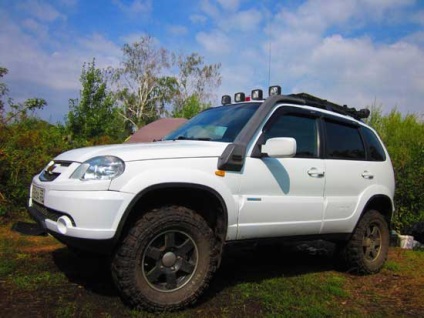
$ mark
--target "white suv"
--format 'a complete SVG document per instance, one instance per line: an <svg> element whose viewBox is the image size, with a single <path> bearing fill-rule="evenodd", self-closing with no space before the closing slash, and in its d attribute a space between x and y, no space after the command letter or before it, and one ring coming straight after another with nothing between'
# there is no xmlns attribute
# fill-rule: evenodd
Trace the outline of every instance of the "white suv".
<svg viewBox="0 0 424 318"><path fill-rule="evenodd" d="M370 113L366 110L358 111L305 94L280 95L280 87L271 87L270 92L275 94L263 101L261 90L252 91L252 100L246 100L243 93L237 93L233 105L229 96L223 96L223 106L207 109L159 142L140 144L127 144L92 147L68 151L56 157L32 182L29 212L47 232L72 248L107 253L112 256L111 266L114 280L123 298L133 307L151 310L174 310L193 303L207 286L220 261L224 244L237 240L292 237L330 240L337 243L339 256L348 269L364 274L378 272L384 264L389 244L389 225L393 213L394 175L389 156L377 134L360 120Z"/></svg>

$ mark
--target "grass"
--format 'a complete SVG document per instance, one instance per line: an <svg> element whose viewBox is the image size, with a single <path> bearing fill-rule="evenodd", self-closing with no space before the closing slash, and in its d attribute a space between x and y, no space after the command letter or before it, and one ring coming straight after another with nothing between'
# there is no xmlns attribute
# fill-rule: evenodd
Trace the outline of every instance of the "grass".
<svg viewBox="0 0 424 318"><path fill-rule="evenodd" d="M112 283L106 259L97 258L87 259L79 258L51 237L26 237L10 231L10 224L0 226L0 308L2 316L13 317L30 312L35 312L44 317L218 317L332 317L336 316L355 317L414 317L422 315L424 304L422 300L424 287L424 252L391 248L389 258L380 274L368 276L356 276L335 271L331 257L323 255L311 255L279 245L236 247L227 248L222 264L206 293L194 307L175 313L151 314L130 309L124 305Z"/></svg>

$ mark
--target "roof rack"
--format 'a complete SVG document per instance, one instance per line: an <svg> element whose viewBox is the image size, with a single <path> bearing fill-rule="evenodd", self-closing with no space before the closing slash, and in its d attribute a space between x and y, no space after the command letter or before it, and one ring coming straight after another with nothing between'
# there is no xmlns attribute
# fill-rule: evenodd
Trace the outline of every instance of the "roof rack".
<svg viewBox="0 0 424 318"><path fill-rule="evenodd" d="M351 108L346 105L342 106L331 102L306 93L299 93L297 94L291 94L286 96L288 96L303 99L307 105L327 110L352 117L358 120L365 119L369 117L370 113L369 109L362 109L358 110L355 108Z"/></svg>

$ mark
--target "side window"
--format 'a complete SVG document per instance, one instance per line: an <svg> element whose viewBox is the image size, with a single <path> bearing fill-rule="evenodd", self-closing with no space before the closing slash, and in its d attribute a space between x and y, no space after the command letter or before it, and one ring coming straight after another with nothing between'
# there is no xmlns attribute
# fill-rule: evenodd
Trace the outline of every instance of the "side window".
<svg viewBox="0 0 424 318"><path fill-rule="evenodd" d="M296 140L297 146L296 157L301 158L318 158L318 145L317 141L318 137L317 128L317 119L289 114L276 114L274 118L271 118L270 123L264 130L265 141L270 138L281 137L291 137Z"/></svg>
<svg viewBox="0 0 424 318"><path fill-rule="evenodd" d="M367 148L368 160L373 161L385 161L386 157L385 153L381 144L374 132L367 128L363 127L361 130L365 139L367 146Z"/></svg>
<svg viewBox="0 0 424 318"><path fill-rule="evenodd" d="M365 150L360 134L359 129L355 127L334 122L330 121L326 121L326 142L327 158L334 159L359 160L365 160Z"/></svg>

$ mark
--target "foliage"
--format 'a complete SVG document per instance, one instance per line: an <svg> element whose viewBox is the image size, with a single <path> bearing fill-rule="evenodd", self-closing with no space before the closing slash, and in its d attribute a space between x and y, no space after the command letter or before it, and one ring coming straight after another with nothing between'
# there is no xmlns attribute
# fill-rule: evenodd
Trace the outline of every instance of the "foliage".
<svg viewBox="0 0 424 318"><path fill-rule="evenodd" d="M203 110L207 108L209 105L201 103L196 95L190 95L179 108L174 108L172 112L172 117L181 118L185 118L189 119L193 117Z"/></svg>
<svg viewBox="0 0 424 318"><path fill-rule="evenodd" d="M182 116L189 118L207 106L214 90L220 85L221 79L219 71L220 64L205 65L203 57L195 53L177 56L173 53L157 45L151 36L142 36L139 41L131 44L125 44L122 49L124 57L120 68L109 70L117 87L117 97L121 104L123 117L132 125L133 131L169 113L168 108L173 116Z"/></svg>
<svg viewBox="0 0 424 318"><path fill-rule="evenodd" d="M396 212L394 223L395 227L401 231L412 224L424 221L424 196L422 195L424 182L424 123L414 114L410 114L403 116L398 110L394 109L387 115L383 115L380 108L373 107L368 122L372 127L376 129L386 146L390 155L394 168L396 180L395 202Z"/></svg>
<svg viewBox="0 0 424 318"><path fill-rule="evenodd" d="M28 192L32 177L36 174L56 155L64 151L67 147L63 138L61 128L50 124L34 117L20 118L20 120L8 125L2 125L0 132L0 178L2 181L0 185L0 193L4 203L0 205L0 215L6 215L7 209L11 208L16 210L16 207L25 207L29 194Z"/></svg>
<svg viewBox="0 0 424 318"><path fill-rule="evenodd" d="M107 90L107 84L101 70L96 68L94 58L91 63L83 65L82 73L80 79L82 86L80 93L80 100L76 99L70 99L70 112L68 113L66 126L76 144L83 145L95 144L101 142L106 143L122 141L125 137L123 128L124 124L123 118L120 116L119 111L115 104L115 100L113 94Z"/></svg>
<svg viewBox="0 0 424 318"><path fill-rule="evenodd" d="M164 77L163 70L170 68L170 56L168 51L161 47L157 47L152 37L148 36L142 36L140 40L131 44L125 44L122 49L123 54L122 67L110 70L117 88L117 96L122 105L122 113L126 120L132 124L134 130L156 119L164 113L164 105L174 93L174 80Z"/></svg>
<svg viewBox="0 0 424 318"><path fill-rule="evenodd" d="M10 108L9 112L0 111L0 216L8 215L8 209L17 211L17 207L25 207L28 196L29 186L31 182L32 176L39 172L52 157L64 151L68 147L64 140L62 127L52 125L35 117L35 111L41 109L47 105L46 100L39 98L31 98L22 103L14 103L12 98L8 97L8 90L6 85L2 83L2 97L6 97ZM2 76L7 73L7 69L0 68Z"/></svg>
<svg viewBox="0 0 424 318"><path fill-rule="evenodd" d="M8 89L5 83L0 82L0 117L4 116L3 115L4 108L4 104L3 97L7 95L8 93ZM8 72L8 69L0 66L0 79L5 76Z"/></svg>
<svg viewBox="0 0 424 318"><path fill-rule="evenodd" d="M178 92L173 99L173 106L172 117L183 117L188 119L192 117L202 110L211 105L207 102L214 96L213 92L221 84L221 79L219 71L221 64L205 65L203 58L196 53L191 54L186 56L180 55L177 60L177 64L179 71L177 79L178 87Z"/></svg>

